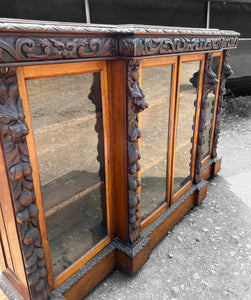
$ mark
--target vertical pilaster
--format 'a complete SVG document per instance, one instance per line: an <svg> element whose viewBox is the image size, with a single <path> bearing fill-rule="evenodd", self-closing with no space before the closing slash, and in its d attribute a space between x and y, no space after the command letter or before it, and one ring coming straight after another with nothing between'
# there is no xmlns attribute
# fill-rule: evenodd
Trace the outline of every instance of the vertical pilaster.
<svg viewBox="0 0 251 300"><path fill-rule="evenodd" d="M212 154L213 158L217 158L217 146L219 138L220 131L221 117L221 113L222 115L224 105L223 98L226 92L225 85L227 78L229 78L233 73L233 72L229 64L230 53L229 55L230 50L225 50L223 54L223 58L221 74L220 83L219 93L217 109L216 116L216 120L214 133L213 142L213 152Z"/></svg>
<svg viewBox="0 0 251 300"><path fill-rule="evenodd" d="M47 278L47 271L38 218L38 208L37 208L32 176L32 169L30 163L26 137L29 133L22 107L22 102L19 96L17 79L15 68L0 68L0 123L2 135L1 137L3 146L3 150L8 178L15 214L16 221L27 279L32 299L37 300L44 300L49 299L50 295Z"/></svg>
<svg viewBox="0 0 251 300"><path fill-rule="evenodd" d="M203 156L203 145L205 141L204 133L206 129L207 115L207 109L209 109L209 103L207 99L209 92L213 90L218 82L216 74L212 70L212 64L213 60L212 53L208 53L206 56L204 72L201 103L200 112L199 127L196 158L195 167L195 182L197 185L195 196L195 205L199 205L205 199L207 192L207 183L201 179L202 164Z"/></svg>
<svg viewBox="0 0 251 300"><path fill-rule="evenodd" d="M127 94L128 116L128 130L127 145L128 167L127 171L128 175L128 212L129 240L131 244L135 243L139 239L140 235L140 231L139 227L140 219L139 211L140 201L140 196L138 192L138 188L141 184L138 176L138 172L140 169L140 165L139 161L141 157L140 158L139 146L138 141L141 136L141 132L138 126L138 114L148 107L148 102L144 99L145 95L139 86L139 74L140 60L130 60L127 65Z"/></svg>
<svg viewBox="0 0 251 300"><path fill-rule="evenodd" d="M210 91L212 91L218 82L216 74L211 69L213 60L212 53L208 53L206 56L203 83L202 92L202 96L200 112L199 126L198 141L196 158L195 169L195 182L196 184L200 183L201 179L201 174L203 155L203 151L202 146L205 142L204 132L206 129L207 115L207 111L209 104L207 97Z"/></svg>

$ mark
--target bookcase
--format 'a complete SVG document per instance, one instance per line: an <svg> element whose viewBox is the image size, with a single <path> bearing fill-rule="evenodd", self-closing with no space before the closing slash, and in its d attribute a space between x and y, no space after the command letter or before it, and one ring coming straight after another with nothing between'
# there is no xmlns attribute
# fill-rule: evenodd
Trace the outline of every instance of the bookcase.
<svg viewBox="0 0 251 300"><path fill-rule="evenodd" d="M0 197L0 263L1 269L0 286L10 299L81 299L117 266L133 276L147 260L152 249L183 216L195 205L199 205L206 197L208 180L220 171L221 159L216 156L226 79L233 73L229 65L229 50L237 47L238 32L213 29L202 29L131 25L93 25L0 19Z"/></svg>

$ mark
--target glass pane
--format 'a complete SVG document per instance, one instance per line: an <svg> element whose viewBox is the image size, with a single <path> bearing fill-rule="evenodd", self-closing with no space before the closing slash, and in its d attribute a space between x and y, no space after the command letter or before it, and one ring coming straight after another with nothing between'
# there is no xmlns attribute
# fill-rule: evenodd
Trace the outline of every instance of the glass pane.
<svg viewBox="0 0 251 300"><path fill-rule="evenodd" d="M158 208L162 204L166 201L167 152L168 142L169 107L170 99L171 84L172 66L159 66L161 67L146 68L142 70L142 89L145 94L145 98L150 104L148 108L141 114L141 125L142 129L141 148L141 161L142 165L141 172L141 220L143 220Z"/></svg>
<svg viewBox="0 0 251 300"><path fill-rule="evenodd" d="M100 73L90 73L88 74L70 75L66 76L27 80L27 86L39 167L41 186L45 211L47 229L53 267L54 276L60 273L107 235L105 201L104 139L103 134L100 77Z"/></svg>
<svg viewBox="0 0 251 300"><path fill-rule="evenodd" d="M206 111L207 119L206 125L206 129L204 132L205 143L202 146L203 154L202 158L204 159L206 157L210 154L210 148L211 136L212 124L214 113L215 96L218 84L214 87L214 88L208 95L207 99L209 103L209 106ZM216 75L218 79L220 61L220 57L213 57L212 68L213 71Z"/></svg>
<svg viewBox="0 0 251 300"><path fill-rule="evenodd" d="M197 90L199 77L200 65L200 60L195 62L188 62L182 63L181 69L180 86L180 91L178 111L177 136L176 137L175 161L174 172L174 183L173 192L175 193L183 187L190 179L190 170L191 154L192 144L191 139L193 136L193 120L195 113L195 109L194 102L197 98Z"/></svg>

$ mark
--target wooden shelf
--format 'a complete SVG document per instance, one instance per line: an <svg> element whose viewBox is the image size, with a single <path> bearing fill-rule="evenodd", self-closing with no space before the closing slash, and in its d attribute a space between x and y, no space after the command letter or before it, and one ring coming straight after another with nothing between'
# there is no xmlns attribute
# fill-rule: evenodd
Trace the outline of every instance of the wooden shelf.
<svg viewBox="0 0 251 300"><path fill-rule="evenodd" d="M87 122L96 118L100 118L102 116L101 112L97 112L99 113L94 113L87 116L69 120L53 124L49 125L45 127L37 128L39 129L34 130L35 135L38 134L42 134L52 130L62 129L65 127L66 127L80 123Z"/></svg>
<svg viewBox="0 0 251 300"><path fill-rule="evenodd" d="M105 183L103 182L99 182L95 184L73 196L60 202L60 203L52 207L47 210L45 210L45 217L48 217L59 211L67 206L83 197L97 189L103 184Z"/></svg>
<svg viewBox="0 0 251 300"><path fill-rule="evenodd" d="M105 182L100 180L100 178L97 173L91 173L84 171L73 171L42 186L42 191L45 214L46 218L47 217L57 212L71 203L76 201L95 190L99 188Z"/></svg>

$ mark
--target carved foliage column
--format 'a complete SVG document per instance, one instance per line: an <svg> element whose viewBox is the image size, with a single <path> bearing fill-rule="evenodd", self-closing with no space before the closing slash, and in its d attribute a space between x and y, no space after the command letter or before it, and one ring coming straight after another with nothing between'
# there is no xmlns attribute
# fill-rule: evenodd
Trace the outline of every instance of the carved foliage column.
<svg viewBox="0 0 251 300"><path fill-rule="evenodd" d="M216 119L214 134L213 143L213 152L212 154L213 158L217 158L217 147L220 131L220 124L221 124L220 120L223 109L224 104L223 101L223 97L226 92L225 85L226 80L233 74L233 72L228 62L230 57L229 50L226 50L223 55L222 69L221 74L220 84L218 102L217 108Z"/></svg>
<svg viewBox="0 0 251 300"><path fill-rule="evenodd" d="M98 143L97 148L98 152L97 161L99 162L100 166L99 171L99 175L101 183L100 191L101 195L101 207L103 216L103 220L102 220L105 226L107 226L107 221L106 214L107 216L106 201L106 197L105 174L105 165L104 142L104 134L103 125L102 102L101 95L100 74L98 73L93 73L93 82L88 97L92 102L95 106L96 112L96 119L95 130L98 134Z"/></svg>
<svg viewBox="0 0 251 300"><path fill-rule="evenodd" d="M207 116L206 111L209 105L209 103L207 99L209 92L213 90L215 86L218 82L216 74L211 69L213 60L212 53L206 54L205 68L203 81L202 96L201 105L200 116L199 125L198 142L196 159L195 170L195 182L198 183L201 181L200 172L201 172L203 155L202 145L205 143L204 132L206 130L206 126Z"/></svg>
<svg viewBox="0 0 251 300"><path fill-rule="evenodd" d="M36 205L32 175L32 172L26 140L26 136L29 132L25 119L22 107L22 102L19 96L15 68L5 69L7 68L0 68L0 122L2 135L3 147L11 192L12 194L13 205L15 212L16 220L27 277L32 297L32 299L40 300L45 299L49 299L50 294L47 279L47 273L45 257L41 239L41 235L39 227L38 214L38 209Z"/></svg>
<svg viewBox="0 0 251 300"><path fill-rule="evenodd" d="M132 244L137 241L140 236L139 221L140 217L139 215L140 197L138 193L138 188L141 184L138 176L138 172L140 169L140 154L139 149L138 140L141 136L141 132L138 126L138 113L142 111L148 107L148 102L144 100L145 96L139 85L139 72L140 62L137 60L132 60L128 62L127 69L127 93L128 115L128 137L127 146L128 168L128 210L129 232L129 239Z"/></svg>

